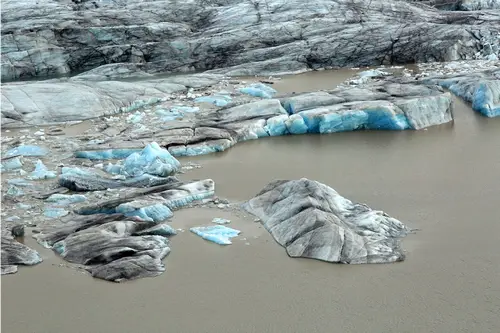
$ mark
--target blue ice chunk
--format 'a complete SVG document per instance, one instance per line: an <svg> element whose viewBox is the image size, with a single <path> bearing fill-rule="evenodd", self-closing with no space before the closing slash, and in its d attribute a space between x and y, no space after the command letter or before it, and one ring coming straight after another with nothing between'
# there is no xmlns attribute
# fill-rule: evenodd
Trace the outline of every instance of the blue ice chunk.
<svg viewBox="0 0 500 333"><path fill-rule="evenodd" d="M184 114L180 112L176 111L161 109L157 109L155 112L156 115L164 121L172 121L183 118Z"/></svg>
<svg viewBox="0 0 500 333"><path fill-rule="evenodd" d="M75 152L75 157L80 158L84 158L92 160L120 159L125 158L134 153L142 151L139 149L110 149L106 150L82 151Z"/></svg>
<svg viewBox="0 0 500 333"><path fill-rule="evenodd" d="M7 181L8 184L13 185L26 187L30 186L34 186L32 185L34 184L24 179L18 178L14 178L16 179L11 179Z"/></svg>
<svg viewBox="0 0 500 333"><path fill-rule="evenodd" d="M227 219L221 218L215 218L211 221L214 223L219 224L229 224L231 221Z"/></svg>
<svg viewBox="0 0 500 333"><path fill-rule="evenodd" d="M170 153L174 156L178 157L187 156L195 156L202 155L224 151L232 145L232 143L230 144L214 143L210 142L210 143L186 146L174 146L169 148Z"/></svg>
<svg viewBox="0 0 500 333"><path fill-rule="evenodd" d="M472 107L475 111L479 112L485 116L489 117L493 117L500 116L500 103L495 105L495 101L493 88L488 87L488 85L484 83L481 83L474 93L472 100ZM497 92L496 100L499 101L500 99L499 93Z"/></svg>
<svg viewBox="0 0 500 333"><path fill-rule="evenodd" d="M35 180L52 179L56 177L57 176L55 172L51 171L49 171L47 167L46 167L40 159L36 163L35 169L31 174L27 176L27 179Z"/></svg>
<svg viewBox="0 0 500 333"><path fill-rule="evenodd" d="M213 226L208 226L196 227L190 228L190 231L201 237L206 240L213 242L220 245L228 245L232 244L230 238L236 237L241 231L224 226L220 225Z"/></svg>
<svg viewBox="0 0 500 333"><path fill-rule="evenodd" d="M7 195L15 197L16 196L20 196L24 195L24 192L22 190L15 186L10 186L7 191L6 193Z"/></svg>
<svg viewBox="0 0 500 333"><path fill-rule="evenodd" d="M213 104L219 107L221 107L225 106L230 103L233 99L229 96L223 95L214 95L212 96L205 96L199 97L195 99L195 102L200 103L208 103Z"/></svg>
<svg viewBox="0 0 500 333"><path fill-rule="evenodd" d="M59 241L53 244L52 249L58 253L60 255L62 255L65 251L66 246L65 245L65 241L63 240L61 241ZM49 247L48 244L41 244L45 247Z"/></svg>
<svg viewBox="0 0 500 333"><path fill-rule="evenodd" d="M285 123L289 133L294 134L303 134L308 132L308 128L303 118L300 114L292 114L285 122Z"/></svg>
<svg viewBox="0 0 500 333"><path fill-rule="evenodd" d="M244 94L250 95L255 97L259 97L267 99L272 98L277 92L276 90L271 87L261 83L254 83L247 87L246 87L239 89L240 92Z"/></svg>
<svg viewBox="0 0 500 333"><path fill-rule="evenodd" d="M119 205L116 209L116 213L121 213L128 217L137 217L144 221L151 222L161 222L173 216L172 211L168 207L163 204L154 204L149 206L138 208L134 207L132 203L126 203Z"/></svg>
<svg viewBox="0 0 500 333"><path fill-rule="evenodd" d="M168 150L162 148L155 142L148 145L139 153L134 153L128 156L125 160L122 168L111 165L107 167L106 171L118 172L124 175L133 177L140 176L144 174L155 175L165 177L178 171L180 167L180 162L171 155Z"/></svg>
<svg viewBox="0 0 500 333"><path fill-rule="evenodd" d="M288 130L286 125L286 121L289 119L288 115L280 115L268 119L265 127L264 128L269 134L269 136L279 136L283 135L288 134Z"/></svg>
<svg viewBox="0 0 500 333"><path fill-rule="evenodd" d="M19 220L20 220L22 219L18 216L14 215L14 216L9 217L5 220L11 222Z"/></svg>
<svg viewBox="0 0 500 333"><path fill-rule="evenodd" d="M46 207L44 211L44 216L51 218L59 218L65 216L69 214L69 211L66 210L62 208L58 208L49 206L50 207Z"/></svg>
<svg viewBox="0 0 500 333"><path fill-rule="evenodd" d="M57 194L53 194L46 199L47 202L51 202L55 204L53 205L61 207L71 205L71 204L83 202L87 200L87 198L83 195L78 194L72 195L61 194L55 193Z"/></svg>
<svg viewBox="0 0 500 333"><path fill-rule="evenodd" d="M48 150L44 148L38 146L32 145L22 145L15 148L8 150L4 157L17 156L15 155L32 156L43 156L47 154Z"/></svg>
<svg viewBox="0 0 500 333"><path fill-rule="evenodd" d="M13 170L21 168L23 164L22 163L19 157L15 157L7 160L2 163L1 166L2 171Z"/></svg>
<svg viewBox="0 0 500 333"><path fill-rule="evenodd" d="M95 176L95 174L89 171L74 167L63 167L61 171L62 174L72 174L82 176Z"/></svg>

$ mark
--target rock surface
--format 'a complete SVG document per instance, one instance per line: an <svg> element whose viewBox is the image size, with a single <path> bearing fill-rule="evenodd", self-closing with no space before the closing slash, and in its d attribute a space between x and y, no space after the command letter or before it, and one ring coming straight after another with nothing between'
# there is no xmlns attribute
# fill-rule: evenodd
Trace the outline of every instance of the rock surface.
<svg viewBox="0 0 500 333"><path fill-rule="evenodd" d="M209 0L172 1L152 0L141 2L125 0L75 3L65 0L14 1L8 0L2 3L2 81L77 73L105 66L89 75L98 77L144 75L148 73L222 69L222 72L240 75L275 73L290 73L331 66L342 67L434 61L449 61L489 56L491 49L482 52L485 45L494 44L498 56L499 13L494 11L475 12L442 12L425 6L392 0L316 0L305 2L301 0ZM82 94L89 94L87 87Z"/></svg>
<svg viewBox="0 0 500 333"><path fill-rule="evenodd" d="M280 180L269 183L261 192L243 205L244 209L258 217L277 242L285 248L289 256L317 259L329 262L354 264L369 263L387 263L405 260L405 256L399 244L399 239L405 236L410 231L404 224L382 212L373 210L363 204L354 203L338 194L335 190L321 183L303 178L299 180Z"/></svg>

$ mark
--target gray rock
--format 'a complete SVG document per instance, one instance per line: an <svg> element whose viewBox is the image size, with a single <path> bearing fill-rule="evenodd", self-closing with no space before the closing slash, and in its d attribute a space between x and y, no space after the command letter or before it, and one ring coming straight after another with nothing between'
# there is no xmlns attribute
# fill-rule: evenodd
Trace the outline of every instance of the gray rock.
<svg viewBox="0 0 500 333"><path fill-rule="evenodd" d="M153 0L145 2L125 1L100 2L97 9L92 3L72 4L69 0L7 1L2 5L2 81L78 73L105 66L89 75L99 78L120 75L130 76L135 72L143 76L147 73L213 70L240 75L294 72L330 66L357 66L434 61L447 61L482 57L481 51L486 43L498 45L499 13L490 11L479 14L471 12L440 12L428 7L394 0L315 0L307 2L296 0L167 1Z"/></svg>
<svg viewBox="0 0 500 333"><path fill-rule="evenodd" d="M405 236L410 230L399 221L380 211L376 211L363 204L354 203L338 194L335 190L321 183L303 178L299 180L282 180L271 182L258 194L243 205L244 209L258 217L277 242L285 248L289 256L317 259L329 262L357 264L366 263L386 263L404 260L405 256L399 244L399 239Z"/></svg>

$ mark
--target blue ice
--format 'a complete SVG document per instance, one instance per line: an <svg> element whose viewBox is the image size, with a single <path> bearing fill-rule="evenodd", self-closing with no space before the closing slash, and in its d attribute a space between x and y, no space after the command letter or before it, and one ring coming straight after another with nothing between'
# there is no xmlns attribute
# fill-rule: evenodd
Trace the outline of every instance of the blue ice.
<svg viewBox="0 0 500 333"><path fill-rule="evenodd" d="M44 211L44 216L51 218L59 218L65 216L69 214L69 211L66 210L62 208L50 207L46 207Z"/></svg>
<svg viewBox="0 0 500 333"><path fill-rule="evenodd" d="M170 108L170 111L173 112L177 112L182 114L187 113L194 113L199 111L200 110L199 107L194 107L178 105L179 106L174 106Z"/></svg>
<svg viewBox="0 0 500 333"><path fill-rule="evenodd" d="M75 152L75 157L80 158L84 158L92 160L120 159L126 158L133 153L142 151L139 149L130 149L127 148L123 149L110 149L106 150L84 151L79 151Z"/></svg>
<svg viewBox="0 0 500 333"><path fill-rule="evenodd" d="M49 171L47 167L46 167L40 159L36 163L35 169L31 174L26 177L28 179L35 180L52 179L56 177L57 176L55 172L51 171Z"/></svg>
<svg viewBox="0 0 500 333"><path fill-rule="evenodd" d="M272 98L277 92L276 90L271 87L261 83L254 83L247 87L246 87L239 89L240 92L244 94L250 95L255 97L259 97L267 99Z"/></svg>
<svg viewBox="0 0 500 333"><path fill-rule="evenodd" d="M264 128L269 134L269 136L279 136L283 135L288 134L288 129L286 123L288 119L288 115L280 115L268 119L266 124Z"/></svg>
<svg viewBox="0 0 500 333"><path fill-rule="evenodd" d="M149 206L138 208L129 203L125 203L120 205L116 209L116 213L121 213L128 217L137 217L144 221L151 222L161 222L173 216L172 211L168 207L163 204L154 204Z"/></svg>
<svg viewBox="0 0 500 333"><path fill-rule="evenodd" d="M479 112L485 116L489 117L493 117L500 116L500 93L492 90L496 89L493 87L489 87L486 83L481 83L474 93L473 98L472 107L475 111ZM495 92L497 95L496 99L498 104L495 104L495 100L494 96ZM500 84L498 84L498 88L500 91Z"/></svg>
<svg viewBox="0 0 500 333"><path fill-rule="evenodd" d="M21 168L23 164L22 163L19 157L14 157L16 158L12 158L5 161L1 164L1 168L2 172L5 171L9 170L13 170Z"/></svg>
<svg viewBox="0 0 500 333"><path fill-rule="evenodd" d="M183 118L183 113L176 111L169 110L163 109L157 109L155 112L155 113L161 120L166 121L172 121Z"/></svg>
<svg viewBox="0 0 500 333"><path fill-rule="evenodd" d="M83 195L78 194L70 195L55 193L57 194L53 194L46 199L47 202L51 202L55 205L60 207L65 206L71 205L71 204L83 202L87 200L87 198Z"/></svg>
<svg viewBox="0 0 500 333"><path fill-rule="evenodd" d="M143 119L144 115L143 113L137 112L133 114L132 114L127 117L127 122L132 123L138 123Z"/></svg>
<svg viewBox="0 0 500 333"><path fill-rule="evenodd" d="M211 96L205 96L199 97L195 99L195 102L200 103L208 103L213 104L219 107L221 107L225 106L231 102L232 100L233 99L229 96L225 95L215 95Z"/></svg>
<svg viewBox="0 0 500 333"><path fill-rule="evenodd" d="M170 147L169 150L172 155L177 157L188 156L195 156L208 154L212 153L221 152L225 150L232 145L215 144L211 143L205 143L207 144L202 144L187 146L178 146Z"/></svg>
<svg viewBox="0 0 500 333"><path fill-rule="evenodd" d="M303 134L308 132L308 127L305 122L303 118L300 114L294 114L290 116L289 117L285 123L288 130L291 134Z"/></svg>
<svg viewBox="0 0 500 333"><path fill-rule="evenodd" d="M233 243L229 239L239 235L241 231L224 226L220 225L213 226L208 226L196 227L190 228L190 231L201 237L206 240L213 242L220 245L229 245Z"/></svg>
<svg viewBox="0 0 500 333"><path fill-rule="evenodd" d="M154 175L158 176L165 177L173 173L177 172L180 167L180 162L171 155L168 150L162 148L155 142L148 145L139 153L137 152L132 154L127 157L122 165L114 165L110 164L106 169L108 172L121 174L133 177L140 176L144 174Z"/></svg>
<svg viewBox="0 0 500 333"><path fill-rule="evenodd" d="M43 156L47 154L48 150L44 148L38 146L32 145L22 145L15 148L8 150L4 157L17 156L15 155L34 156Z"/></svg>
<svg viewBox="0 0 500 333"><path fill-rule="evenodd" d="M17 187L12 185L12 186L9 187L6 193L7 195L15 197L16 196L20 196L24 195L24 192L20 189Z"/></svg>
<svg viewBox="0 0 500 333"><path fill-rule="evenodd" d="M8 184L13 185L26 187L29 186L33 186L33 183L30 182L24 179L20 178L17 178L13 179L9 179L7 182Z"/></svg>

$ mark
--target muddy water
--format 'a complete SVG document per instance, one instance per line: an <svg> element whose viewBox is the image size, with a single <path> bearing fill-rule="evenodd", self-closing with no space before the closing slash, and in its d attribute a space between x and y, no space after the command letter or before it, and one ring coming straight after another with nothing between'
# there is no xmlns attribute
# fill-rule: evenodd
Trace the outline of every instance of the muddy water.
<svg viewBox="0 0 500 333"><path fill-rule="evenodd" d="M2 328L7 332L150 332L424 332L498 332L500 325L500 253L498 249L500 231L498 199L500 195L500 119L487 119L473 113L467 105L457 101L454 123L417 132L361 132L314 136L299 136L264 139L242 143L224 153L188 159L204 166L185 175L186 178L211 178L216 181L218 195L241 201L252 196L272 179L309 177L330 185L347 197L385 211L421 231L405 239L403 246L408 252L407 260L401 263L384 265L333 265L311 260L290 259L254 219L209 209L184 210L177 212L173 224L178 229L206 223L214 217L231 218L233 226L244 231L228 248L203 241L187 231L173 237L171 254L166 261L167 272L160 277L119 284L112 284L93 279L81 272L60 266L61 261L26 237L26 242L40 251L46 262L32 268L21 268L17 275L2 277ZM302 86L312 86L317 82L311 77Z"/></svg>

